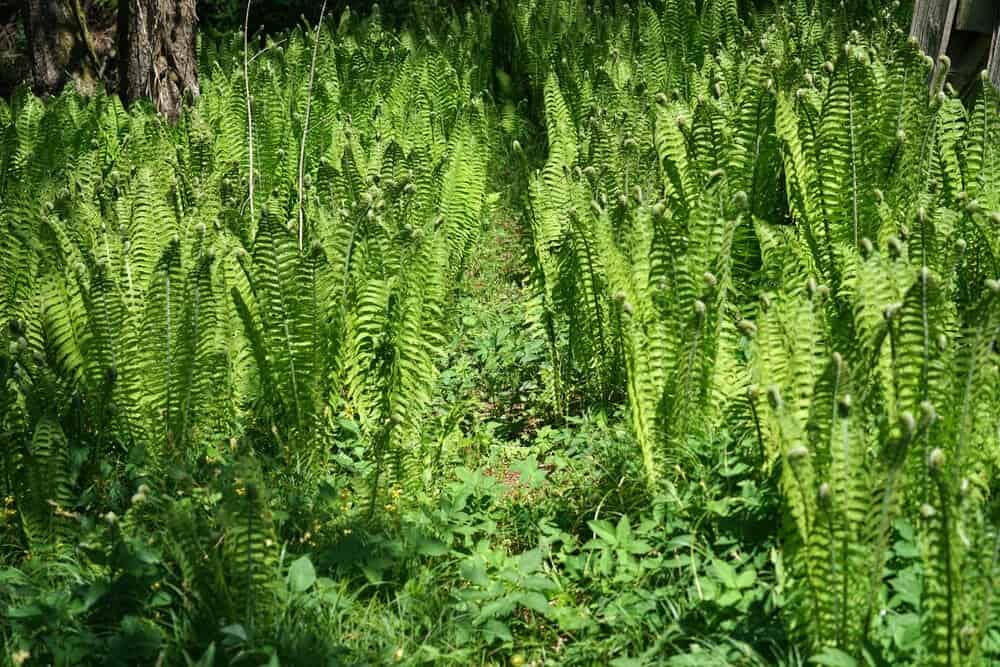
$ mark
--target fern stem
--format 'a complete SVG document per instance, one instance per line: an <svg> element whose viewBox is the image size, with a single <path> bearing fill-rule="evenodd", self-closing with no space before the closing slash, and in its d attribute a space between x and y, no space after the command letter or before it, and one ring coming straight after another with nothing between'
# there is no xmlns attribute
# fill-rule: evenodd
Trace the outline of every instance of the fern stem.
<svg viewBox="0 0 1000 667"><path fill-rule="evenodd" d="M928 400L929 395L930 338L927 293L928 282L927 277L922 270L920 278L921 290L922 345L922 359L920 379L920 398L921 402ZM929 436L926 432L922 438L923 446L923 460L927 460L929 441ZM926 489L927 466L922 466L923 485ZM923 238L924 233L922 228L921 237Z"/></svg>
<svg viewBox="0 0 1000 667"><path fill-rule="evenodd" d="M300 148L298 167L298 241L299 252L303 251L304 237L304 176L306 141L308 135L316 64L323 20L328 0L324 0L315 33L312 58L310 70L303 130Z"/></svg>
<svg viewBox="0 0 1000 667"><path fill-rule="evenodd" d="M859 228L858 195L858 184L855 129L854 122L854 102L852 74L853 68L848 61L847 68L848 83L847 87L848 109L848 121L852 183L851 187L853 234L853 244L856 249L860 247Z"/></svg>
<svg viewBox="0 0 1000 667"><path fill-rule="evenodd" d="M841 616L838 631L838 646L845 649L848 632L848 611L849 575L850 569L848 560L849 556L850 534L847 523L847 516L848 506L841 508L841 515L845 524L841 537L841 599L840 608ZM849 466L851 459L850 453L849 424L847 415L841 420L838 395L841 387L842 364L838 356L834 363L834 378L831 395L832 400L831 413L831 435L832 437L838 424L841 428L841 454L844 466ZM830 522L830 538L832 544L836 538L832 521L832 512L827 511ZM845 498L850 497L846 487L839 491Z"/></svg>
<svg viewBox="0 0 1000 667"><path fill-rule="evenodd" d="M757 102L757 107L755 117L755 135L754 154L751 163L753 166L749 197L749 217L751 224L755 215L755 207L757 196L758 178L760 163L760 147L764 137L764 133L761 129L761 117L764 106L764 95L758 95Z"/></svg>
<svg viewBox="0 0 1000 667"><path fill-rule="evenodd" d="M597 326L597 336L600 349L601 359L607 358L606 337L604 330L603 317L598 290L598 272L595 268L595 263L592 250L586 234L582 232L582 225L577 216L571 215L570 219L571 223L575 223L577 234L582 242L588 265L587 270L590 280L588 281L595 312L595 318ZM603 379L605 400L610 400L610 374L605 371ZM597 223L600 224L600 218Z"/></svg>
<svg viewBox="0 0 1000 667"><path fill-rule="evenodd" d="M951 667L953 661L954 609L955 602L954 598L953 559L950 536L951 524L951 510L950 495L946 486L946 481L942 478L939 482L939 492L941 499L942 511L941 534L944 550L946 594L947 642L947 666Z"/></svg>
<svg viewBox="0 0 1000 667"><path fill-rule="evenodd" d="M170 442L170 407L172 403L172 395L171 370L173 365L172 352L173 348L172 339L172 318L171 305L172 285L169 267L166 267L165 282L165 313L166 335L165 347L166 351L165 382L165 388L166 402L164 412L165 419L164 425L167 441Z"/></svg>
<svg viewBox="0 0 1000 667"><path fill-rule="evenodd" d="M841 601L841 610L842 614L839 626L836 630L836 647L846 650L846 638L845 640L847 621L847 611L846 599ZM827 519L827 530L829 534L830 543L834 543L836 539L836 532L833 518L833 514L830 507L824 507L819 510ZM834 549L829 549L829 555L831 580L833 580L837 572L837 557ZM841 575L843 580L843 587L846 591L848 578L846 567ZM816 609L817 622L822 624L824 616L821 609ZM818 635L823 637L824 632L820 631ZM818 598L815 604L819 605Z"/></svg>
<svg viewBox="0 0 1000 667"><path fill-rule="evenodd" d="M971 423L970 409L973 396L974 383L977 366L978 352L982 344L983 332L986 323L984 321L976 330L975 338L972 343L972 349L968 361L968 367L962 387L962 400L956 446L954 470L958 471L962 470L962 458L964 451L966 436L972 427Z"/></svg>
<svg viewBox="0 0 1000 667"><path fill-rule="evenodd" d="M900 468L894 465L889 471L883 492L878 533L878 543L872 555L872 564L868 587L868 598L861 637L863 642L867 640L872 618L875 612L876 591L878 590L878 582L882 579L883 555L887 548L889 539L891 499L895 488L896 477Z"/></svg>
<svg viewBox="0 0 1000 667"><path fill-rule="evenodd" d="M753 398L748 397L748 402L755 428L758 443L760 459L760 466L763 468L767 458L759 416L756 407L755 402Z"/></svg>
<svg viewBox="0 0 1000 667"><path fill-rule="evenodd" d="M823 277L832 279L834 272L834 254L829 212L826 205L826 195L823 181L820 177L817 169L817 181L814 186L818 188L818 197L821 208L821 212L825 249L826 257L821 256L818 243L814 251L817 255L817 264ZM813 147L820 145L815 120L808 106L803 105L803 116L807 121ZM812 221L810 220L805 226L808 239L812 237ZM815 156L816 164L820 164L820 156ZM829 92L823 106L829 103ZM803 193L804 197L810 193Z"/></svg>
<svg viewBox="0 0 1000 667"><path fill-rule="evenodd" d="M983 598L982 611L978 624L976 636L981 638L986 632L989 627L992 617L991 610L996 578L993 575L997 570L1000 565L1000 526L994 525L994 548L989 571L985 577L986 585L986 590Z"/></svg>
<svg viewBox="0 0 1000 667"><path fill-rule="evenodd" d="M253 503L255 492L251 492L251 488L245 488L245 494L247 498L247 571L248 601L247 612L250 629L249 634L252 640L254 636L255 624L255 590L253 574L253 547L254 537L253 526L254 508Z"/></svg>
<svg viewBox="0 0 1000 667"><path fill-rule="evenodd" d="M842 579L841 594L841 617L840 630L842 647L846 647L846 639L849 635L849 583L851 570L849 559L851 537L850 532L850 527L847 520L849 507L844 506L841 513L845 524L841 540L841 564L842 570L841 575ZM842 427L842 435L845 460L850 462L850 457L847 451L850 447L849 440L849 423L845 417ZM845 488L842 492L846 497L848 492Z"/></svg>
<svg viewBox="0 0 1000 667"><path fill-rule="evenodd" d="M254 193L255 174L254 167L254 144L252 108L249 77L248 40L249 19L252 0L247 0L243 34L244 41L243 46L243 69L245 90L248 136L248 147L249 173L248 177L250 214L251 220L255 220Z"/></svg>
<svg viewBox="0 0 1000 667"><path fill-rule="evenodd" d="M202 296L201 283L199 275L203 269L203 243L199 242L199 254L195 260L196 266L193 288L193 296L192 331L189 343L189 350L190 358L187 365L184 388L184 400L181 409L180 422L177 436L179 444L183 445L186 441L192 396L194 389L194 376L195 368L198 364L198 349L200 336L201 302Z"/></svg>

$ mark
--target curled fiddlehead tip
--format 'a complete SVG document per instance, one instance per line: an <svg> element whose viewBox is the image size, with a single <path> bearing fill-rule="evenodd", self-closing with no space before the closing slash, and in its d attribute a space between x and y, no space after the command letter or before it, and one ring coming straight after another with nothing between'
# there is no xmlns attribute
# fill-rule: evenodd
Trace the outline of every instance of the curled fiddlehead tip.
<svg viewBox="0 0 1000 667"><path fill-rule="evenodd" d="M920 282L925 286L929 287L933 287L934 283L933 278L931 271L927 266L923 266L920 270L919 275Z"/></svg>
<svg viewBox="0 0 1000 667"><path fill-rule="evenodd" d="M862 239L860 244L863 257L866 259L871 256L874 252L874 245L871 240L866 237Z"/></svg>
<svg viewBox="0 0 1000 667"><path fill-rule="evenodd" d="M898 237L894 235L888 241L889 255L894 260L898 259L904 254L904 246L902 240Z"/></svg>
<svg viewBox="0 0 1000 667"><path fill-rule="evenodd" d="M940 472L944 465L945 461L945 455L942 449L938 448L935 448L929 453L927 461L928 467L932 473Z"/></svg>
<svg viewBox="0 0 1000 667"><path fill-rule="evenodd" d="M767 398L769 403L773 409L777 410L781 408L783 404L780 388L775 385L771 385L767 390Z"/></svg>
<svg viewBox="0 0 1000 667"><path fill-rule="evenodd" d="M937 419L937 414L935 406L928 399L921 402L920 406L922 417L922 422L926 425L933 424Z"/></svg>
<svg viewBox="0 0 1000 667"><path fill-rule="evenodd" d="M837 403L838 409L838 414L841 418L845 418L849 416L852 405L852 398L850 394L845 394L839 398Z"/></svg>
<svg viewBox="0 0 1000 667"><path fill-rule="evenodd" d="M809 449L803 445L798 445L788 450L787 455L789 460L794 463L804 460L809 456Z"/></svg>
<svg viewBox="0 0 1000 667"><path fill-rule="evenodd" d="M912 438L916 431L917 423L915 418L911 411L904 411L899 418L900 426L902 430L903 437L908 440Z"/></svg>
<svg viewBox="0 0 1000 667"><path fill-rule="evenodd" d="M821 504L827 505L831 499L831 493L832 493L830 485L825 482L819 485L818 492L818 498Z"/></svg>

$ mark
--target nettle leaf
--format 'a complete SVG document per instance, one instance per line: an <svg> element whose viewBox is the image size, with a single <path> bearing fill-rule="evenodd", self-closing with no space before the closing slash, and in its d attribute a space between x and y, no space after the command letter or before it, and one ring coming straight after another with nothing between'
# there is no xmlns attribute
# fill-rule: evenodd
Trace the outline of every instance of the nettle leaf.
<svg viewBox="0 0 1000 667"><path fill-rule="evenodd" d="M848 654L838 649L831 647L827 647L821 653L810 658L808 662L818 665L823 665L827 667L857 667L858 663L855 659Z"/></svg>
<svg viewBox="0 0 1000 667"><path fill-rule="evenodd" d="M439 557L448 554L450 550L447 545L440 541L431 539L430 539L420 541L416 549L417 553L424 556L433 557Z"/></svg>
<svg viewBox="0 0 1000 667"><path fill-rule="evenodd" d="M484 605L481 609L478 617L481 621L486 619L509 616L513 611L518 601L515 596L503 596Z"/></svg>
<svg viewBox="0 0 1000 667"><path fill-rule="evenodd" d="M630 522L627 515L621 517L618 523L615 531L616 537L616 541L620 544L627 544L631 541L632 533Z"/></svg>
<svg viewBox="0 0 1000 667"><path fill-rule="evenodd" d="M293 561L289 569L288 580L290 589L295 593L301 593L306 591L313 586L316 580L316 573L313 565L307 556L303 556Z"/></svg>
<svg viewBox="0 0 1000 667"><path fill-rule="evenodd" d="M736 571L729 563L717 559L712 562L712 571L716 576L726 587L735 589L739 587L737 577Z"/></svg>
<svg viewBox="0 0 1000 667"><path fill-rule="evenodd" d="M505 642L509 642L513 641L513 636L508 626L501 621L494 619L490 619L483 625L483 633L487 640L491 642L499 639Z"/></svg>
<svg viewBox="0 0 1000 667"><path fill-rule="evenodd" d="M718 598L717 602L720 606L727 607L734 606L743 598L739 590L729 589Z"/></svg>
<svg viewBox="0 0 1000 667"><path fill-rule="evenodd" d="M518 568L520 573L525 574L529 574L535 572L541 568L542 562L542 555L541 550L536 548L521 554L518 558Z"/></svg>
<svg viewBox="0 0 1000 667"><path fill-rule="evenodd" d="M629 657L618 657L610 662L611 667L644 667L647 663L641 659Z"/></svg>
<svg viewBox="0 0 1000 667"><path fill-rule="evenodd" d="M755 570L750 567L739 574L736 580L736 586L741 589L751 588L757 580L757 574Z"/></svg>
<svg viewBox="0 0 1000 667"><path fill-rule="evenodd" d="M531 575L522 579L522 584L525 589L539 591L551 591L559 589L559 585L551 579L547 577L539 575Z"/></svg>
<svg viewBox="0 0 1000 667"><path fill-rule="evenodd" d="M470 582L476 585L485 587L489 584L490 580L488 576L484 565L477 559L473 558L465 561L461 564L459 569L461 576Z"/></svg>
<svg viewBox="0 0 1000 667"><path fill-rule="evenodd" d="M517 597L518 602L523 606L534 611L544 614L549 613L549 606L547 598L543 594L536 592L530 591L519 594Z"/></svg>
<svg viewBox="0 0 1000 667"><path fill-rule="evenodd" d="M618 540L615 528L607 520L598 520L594 521L588 521L588 525L594 534L599 538L612 545L617 544Z"/></svg>
<svg viewBox="0 0 1000 667"><path fill-rule="evenodd" d="M510 466L510 471L519 473L519 484L532 488L538 488L544 483L547 473L545 469L540 467L535 457L530 457L522 461L518 462Z"/></svg>
<svg viewBox="0 0 1000 667"><path fill-rule="evenodd" d="M249 637L246 630L242 624L232 624L222 628L220 632L228 638L233 638L243 642L248 641Z"/></svg>

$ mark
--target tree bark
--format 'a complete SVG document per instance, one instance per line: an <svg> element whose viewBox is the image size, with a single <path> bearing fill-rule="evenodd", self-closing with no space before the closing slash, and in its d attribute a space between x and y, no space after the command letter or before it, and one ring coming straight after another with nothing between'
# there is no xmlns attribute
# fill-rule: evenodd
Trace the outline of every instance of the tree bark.
<svg viewBox="0 0 1000 667"><path fill-rule="evenodd" d="M25 29L28 45L32 79L32 87L37 95L57 94L71 78L71 73L78 68L74 62L79 56L76 19L69 5L59 0L26 0L24 6Z"/></svg>
<svg viewBox="0 0 1000 667"><path fill-rule="evenodd" d="M197 74L196 31L197 19L194 0L122 0L119 10L119 93L126 106L138 99L150 99L160 113L172 121L179 117L186 96L197 97L199 93Z"/></svg>

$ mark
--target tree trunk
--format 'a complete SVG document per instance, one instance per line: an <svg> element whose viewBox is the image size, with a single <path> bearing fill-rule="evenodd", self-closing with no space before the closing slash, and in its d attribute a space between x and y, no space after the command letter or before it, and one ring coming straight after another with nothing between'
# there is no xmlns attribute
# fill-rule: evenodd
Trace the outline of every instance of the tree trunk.
<svg viewBox="0 0 1000 667"><path fill-rule="evenodd" d="M28 45L33 88L36 94L45 95L58 93L71 78L71 73L80 69L79 63L80 53L76 19L70 5L60 0L26 0L24 7L25 29Z"/></svg>
<svg viewBox="0 0 1000 667"><path fill-rule="evenodd" d="M122 0L119 10L119 92L126 105L143 98L152 100L158 111L173 122L180 116L186 94L196 98L199 93L197 74L196 31L197 19L194 0Z"/></svg>

